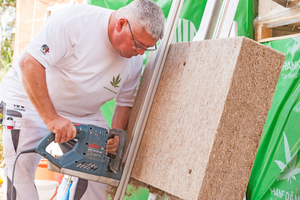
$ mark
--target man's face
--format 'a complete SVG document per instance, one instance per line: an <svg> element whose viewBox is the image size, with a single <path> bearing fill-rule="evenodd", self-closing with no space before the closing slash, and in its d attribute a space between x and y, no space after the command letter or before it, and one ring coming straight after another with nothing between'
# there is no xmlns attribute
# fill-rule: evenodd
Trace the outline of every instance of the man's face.
<svg viewBox="0 0 300 200"><path fill-rule="evenodd" d="M142 28L136 27L132 27L131 24L130 25L126 19L126 23L125 23L123 28L124 28L122 35L121 34L119 45L117 49L118 53L122 56L127 58L131 58L133 56L137 56L138 54L143 55L145 51L147 48L155 46L156 42L158 41L154 38Z"/></svg>

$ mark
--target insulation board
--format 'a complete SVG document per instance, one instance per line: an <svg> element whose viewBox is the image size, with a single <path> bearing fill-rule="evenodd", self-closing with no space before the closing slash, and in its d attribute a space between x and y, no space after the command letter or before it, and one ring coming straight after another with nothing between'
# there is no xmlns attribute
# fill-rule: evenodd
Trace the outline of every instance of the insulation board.
<svg viewBox="0 0 300 200"><path fill-rule="evenodd" d="M177 197L188 200L199 199L243 199L266 118L271 105L277 81L285 58L284 54L244 37L171 44L145 129L134 166L131 177ZM140 105L150 76L153 59L148 59L145 71L129 121L128 132L130 136Z"/></svg>

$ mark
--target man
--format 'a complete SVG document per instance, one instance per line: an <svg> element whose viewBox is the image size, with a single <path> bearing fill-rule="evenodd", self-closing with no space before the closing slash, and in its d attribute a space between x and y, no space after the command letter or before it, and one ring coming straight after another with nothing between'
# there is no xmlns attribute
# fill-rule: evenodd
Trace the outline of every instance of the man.
<svg viewBox="0 0 300 200"><path fill-rule="evenodd" d="M24 150L34 148L39 141L51 131L56 134L55 142L63 143L75 137L76 131L73 123L91 124L105 128L109 128L99 108L107 101L115 99L116 105L112 121L112 128L126 129L129 115L134 99L134 95L142 70L142 56L147 49L156 47L156 43L163 35L165 18L159 6L150 0L137 0L116 11L88 5L74 5L60 10L49 17L41 30L14 62L13 66L0 85L0 98L5 104L4 116L6 120L10 117L14 120L20 119L20 127L10 127L6 125L3 132L4 156L6 163L5 172L8 179L7 199L11 199L10 195L12 188L16 195L16 199L29 200L37 200L38 196L33 180L35 171L41 157L36 154L25 154L20 156L16 164L14 179L14 189L10 185L12 175L13 165L17 154ZM72 185L70 193L70 199L82 200L107 199L106 191L106 185L77 178ZM116 152L119 140L115 137L107 142L107 152L112 153Z"/></svg>

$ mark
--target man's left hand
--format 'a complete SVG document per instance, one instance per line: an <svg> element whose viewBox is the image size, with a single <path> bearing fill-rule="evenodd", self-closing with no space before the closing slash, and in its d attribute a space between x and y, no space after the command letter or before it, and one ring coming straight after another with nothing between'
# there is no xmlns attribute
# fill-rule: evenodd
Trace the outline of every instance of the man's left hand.
<svg viewBox="0 0 300 200"><path fill-rule="evenodd" d="M107 143L106 149L106 153L111 153L113 154L117 152L119 144L119 136L115 136L115 137L108 140Z"/></svg>

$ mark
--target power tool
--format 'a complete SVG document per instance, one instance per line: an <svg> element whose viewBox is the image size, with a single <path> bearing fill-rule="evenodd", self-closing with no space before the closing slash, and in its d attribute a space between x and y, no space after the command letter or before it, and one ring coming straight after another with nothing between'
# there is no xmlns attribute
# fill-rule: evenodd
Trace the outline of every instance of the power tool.
<svg viewBox="0 0 300 200"><path fill-rule="evenodd" d="M46 147L55 140L55 133L50 133L45 137L44 137L35 148L35 152L49 160L48 165L48 169L52 171L73 176L84 179L104 183L113 186L118 186L122 175L122 162L126 144L126 135L124 131L120 129L112 129L109 133L106 129L92 125L88 125L74 124L77 132L75 139L78 140L73 149L65 154L57 158L54 157L46 151ZM119 136L119 146L116 155L110 154L106 154L106 142L115 136Z"/></svg>

